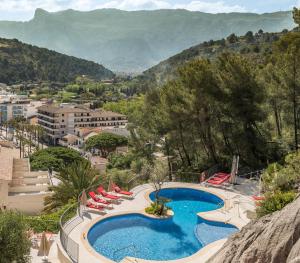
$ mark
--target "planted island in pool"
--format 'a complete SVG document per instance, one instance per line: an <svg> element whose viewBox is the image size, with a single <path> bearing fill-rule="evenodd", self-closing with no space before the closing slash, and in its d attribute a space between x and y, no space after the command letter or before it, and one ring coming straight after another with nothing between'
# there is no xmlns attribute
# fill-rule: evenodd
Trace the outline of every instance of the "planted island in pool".
<svg viewBox="0 0 300 263"><path fill-rule="evenodd" d="M172 200L166 204L174 211L174 216L167 219L157 219L148 217L141 214L130 214L111 217L103 220L95 224L88 232L88 241L97 252L110 259L118 262L127 256L150 260L154 260L163 261L179 259L190 256L195 253L208 244L217 240L225 238L237 231L237 228L231 225L218 222L208 221L198 216L197 213L218 209L224 205L223 200L213 194L203 191L186 188L168 188L160 190L159 195ZM155 194L152 192L149 198L154 199Z"/></svg>

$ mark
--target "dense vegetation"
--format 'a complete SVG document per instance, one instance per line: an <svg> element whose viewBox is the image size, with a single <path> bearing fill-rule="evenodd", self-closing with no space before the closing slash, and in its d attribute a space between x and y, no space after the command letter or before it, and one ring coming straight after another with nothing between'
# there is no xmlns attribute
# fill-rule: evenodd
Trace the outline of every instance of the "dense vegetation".
<svg viewBox="0 0 300 263"><path fill-rule="evenodd" d="M257 32L260 28L268 32L274 32L281 31L286 28L290 30L293 26L291 12L279 12L263 15L244 13L218 14L208 14L200 12L192 12L185 10L171 10L137 11L131 12L109 9L96 10L88 12L81 12L73 10L51 13L38 9L33 19L27 22L0 22L0 36L8 38L16 38L27 43L44 47L66 54L95 61L113 70L121 72L140 72L177 53L193 45L212 39L221 39L234 32L238 35L242 35L249 31Z"/></svg>
<svg viewBox="0 0 300 263"><path fill-rule="evenodd" d="M58 233L60 229L60 219L64 212L68 209L69 212L65 219L66 220L75 216L77 211L77 207L74 202L70 201L70 203L68 203L60 207L58 207L52 212L47 211L46 213L43 213L39 215L33 216L24 216L24 219L27 225L27 227L35 233L41 233L44 231L52 233Z"/></svg>
<svg viewBox="0 0 300 263"><path fill-rule="evenodd" d="M207 41L189 48L173 56L153 67L147 70L141 75L136 78L140 85L141 90L146 90L153 86L165 84L169 80L175 78L178 68L184 64L190 61L201 58L206 58L212 60L217 59L222 53L231 52L242 55L259 63L264 62L267 55L272 53L272 44L276 41L283 35L289 31L285 30L280 33L264 33L263 30L259 30L256 34L249 30L245 35L239 37L235 34L232 34L227 37L220 40L213 40Z"/></svg>
<svg viewBox="0 0 300 263"><path fill-rule="evenodd" d="M71 163L80 161L85 160L80 156L79 152L76 151L72 149L63 147L48 147L48 148L40 150L34 153L30 156L31 169L34 170L48 170L52 171L53 170L57 171L61 169L63 167L71 164Z"/></svg>
<svg viewBox="0 0 300 263"><path fill-rule="evenodd" d="M69 203L74 203L78 201L78 197L83 190L94 186L95 187L100 185L102 181L101 175L99 177L98 171L93 168L89 162L84 160L85 161L74 161L70 164L62 166L59 171L55 176L60 182L57 186L53 186L49 189L53 191L52 195L45 198L45 206L44 210L49 212L50 211L54 211L60 208Z"/></svg>
<svg viewBox="0 0 300 263"><path fill-rule="evenodd" d="M110 133L103 132L98 135L93 136L88 139L85 144L86 149L94 151L95 150L99 150L101 154L101 156L106 157L111 153L115 151L118 146L125 146L128 144L128 140L126 137Z"/></svg>
<svg viewBox="0 0 300 263"><path fill-rule="evenodd" d="M19 213L11 211L0 211L0 263L9 263L13 262L20 263L30 263L30 249L31 243L27 235L27 226L23 216Z"/></svg>
<svg viewBox="0 0 300 263"><path fill-rule="evenodd" d="M105 79L114 77L113 73L102 66L93 62L68 56L42 48L40 48L22 43L15 39L11 40L0 38L0 82L3 83L12 84L22 82L31 81L29 82L38 81L69 82L75 80L76 76L87 75L96 79Z"/></svg>
<svg viewBox="0 0 300 263"><path fill-rule="evenodd" d="M162 149L166 155L172 158L173 169L201 171L217 163L229 168L233 154L238 154L243 168L251 170L265 167L268 163L281 159L285 154L298 148L299 118L297 113L299 108L300 83L298 71L300 67L299 61L300 33L296 32L284 32L279 39L268 44L270 52L261 52L258 56L241 53L225 52L211 60L205 59L195 59L180 67L174 78L163 85L149 90L145 96L136 101L131 100L133 112L128 112L132 117L132 143L136 153L151 159L151 153ZM121 102L108 104L117 111L122 111L125 103ZM162 145L159 150L156 145ZM252 39L251 34L247 36Z"/></svg>
<svg viewBox="0 0 300 263"><path fill-rule="evenodd" d="M293 201L300 192L300 177L299 173L300 165L300 153L294 153L286 156L283 162L275 163L268 166L262 177L262 190L264 194L265 199L260 202L257 211L259 216L265 215L281 209L287 204Z"/></svg>

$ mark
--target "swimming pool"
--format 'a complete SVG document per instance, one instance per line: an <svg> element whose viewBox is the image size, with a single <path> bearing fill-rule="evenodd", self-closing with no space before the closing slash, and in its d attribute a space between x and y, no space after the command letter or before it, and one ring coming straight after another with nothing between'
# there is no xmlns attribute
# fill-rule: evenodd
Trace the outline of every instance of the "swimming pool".
<svg viewBox="0 0 300 263"><path fill-rule="evenodd" d="M172 200L167 205L173 210L174 216L167 219L157 219L148 217L141 214L129 214L111 217L103 220L97 223L89 230L87 238L89 242L97 252L114 261L118 262L127 256L150 260L166 261L178 259L190 256L206 245L217 240L224 238L237 231L237 228L231 225L218 222L207 221L197 215L197 213L217 209L224 205L222 199L210 193L203 191L186 188L168 188L160 190L159 195ZM154 192L152 192L149 197L154 200Z"/></svg>

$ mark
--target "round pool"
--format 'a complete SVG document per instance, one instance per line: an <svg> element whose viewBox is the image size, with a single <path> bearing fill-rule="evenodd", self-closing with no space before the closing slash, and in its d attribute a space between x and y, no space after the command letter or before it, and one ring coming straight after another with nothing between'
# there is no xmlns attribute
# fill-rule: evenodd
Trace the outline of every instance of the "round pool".
<svg viewBox="0 0 300 263"><path fill-rule="evenodd" d="M167 219L157 219L134 213L107 218L98 222L89 230L87 238L89 242L96 251L106 257L114 261L118 262L127 256L150 260L166 261L178 259L190 256L208 244L217 240L222 239L237 231L237 228L231 225L218 222L207 221L197 215L197 213L207 211L218 209L224 205L223 200L213 194L203 191L186 188L168 188L160 190L159 195L172 200L166 204L174 211L174 216ZM155 194L153 191L149 196L153 201Z"/></svg>

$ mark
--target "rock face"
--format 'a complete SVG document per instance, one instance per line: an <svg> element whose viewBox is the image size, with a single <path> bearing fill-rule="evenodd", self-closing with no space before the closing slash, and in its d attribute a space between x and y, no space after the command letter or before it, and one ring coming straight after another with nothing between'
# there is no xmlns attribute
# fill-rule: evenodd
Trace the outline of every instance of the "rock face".
<svg viewBox="0 0 300 263"><path fill-rule="evenodd" d="M300 263L300 196L294 202L288 205L282 210L266 216L251 222L247 225L238 233L231 237L214 257L210 259L209 263Z"/></svg>

